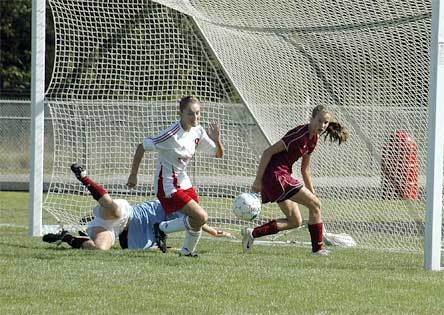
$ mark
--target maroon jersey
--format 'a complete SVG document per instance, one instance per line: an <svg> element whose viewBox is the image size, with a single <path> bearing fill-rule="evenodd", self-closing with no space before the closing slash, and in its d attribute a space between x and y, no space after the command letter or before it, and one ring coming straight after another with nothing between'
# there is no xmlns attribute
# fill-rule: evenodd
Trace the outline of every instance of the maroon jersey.
<svg viewBox="0 0 444 315"><path fill-rule="evenodd" d="M301 182L291 176L293 164L301 157L314 151L318 140L318 134L310 138L308 124L298 126L288 132L282 139L286 148L287 149L272 156L272 157L266 168L262 181L262 189L261 194L263 203L276 201L279 202L288 198L292 192L300 190L303 185Z"/></svg>
<svg viewBox="0 0 444 315"><path fill-rule="evenodd" d="M282 139L285 145L286 150L281 152L274 155L273 156L268 166L271 167L276 168L287 169L291 174L292 167L295 162L305 154L309 154L313 152L316 146L318 139L317 135L310 139L309 132L308 124L304 125L300 125L289 131L287 133Z"/></svg>

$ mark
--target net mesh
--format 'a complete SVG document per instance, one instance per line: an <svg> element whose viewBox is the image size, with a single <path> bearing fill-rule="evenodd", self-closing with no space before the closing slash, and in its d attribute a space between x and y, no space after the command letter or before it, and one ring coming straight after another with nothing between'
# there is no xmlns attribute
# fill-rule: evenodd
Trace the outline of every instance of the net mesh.
<svg viewBox="0 0 444 315"><path fill-rule="evenodd" d="M56 53L55 68L47 97L54 123L55 141L54 174L44 208L65 224L76 224L91 211L94 201L70 173L69 166L73 161L85 165L91 177L117 196L123 196L133 202L153 198L152 183L156 154L145 154L140 171L138 188L131 191L125 187L135 147L146 136L156 134L177 119L177 100L188 93L197 96L203 105L202 120L204 127L215 120L220 123L227 154L222 160L197 154L187 170L213 225L237 231L243 225L253 225L282 215L276 205L266 205L257 221L249 222L236 220L230 208L233 198L252 184L260 154L269 144L277 141L290 129L309 120L312 108L319 104L327 105L337 120L348 128L351 137L346 144L339 146L320 141L312 158L312 171L315 189L323 204L324 221L329 232L351 234L360 247L408 251L416 251L422 247L424 224L424 192L425 176L431 8L430 1L389 2L385 1L235 1L88 1L50 0L56 28ZM295 231L281 237L292 239L307 238L308 232ZM295 164L295 176L299 177L299 164Z"/></svg>

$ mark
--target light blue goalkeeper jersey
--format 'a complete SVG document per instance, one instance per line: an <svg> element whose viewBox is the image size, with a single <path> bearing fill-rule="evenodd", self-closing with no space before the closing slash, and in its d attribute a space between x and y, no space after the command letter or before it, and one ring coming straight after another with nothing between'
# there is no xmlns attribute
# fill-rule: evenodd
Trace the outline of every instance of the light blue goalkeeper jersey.
<svg viewBox="0 0 444 315"><path fill-rule="evenodd" d="M165 220L165 213L158 199L153 201L150 201L139 204L132 205L132 212L129 219L128 228L128 249L146 249L155 245L154 230L153 225ZM168 220L183 216L180 212L176 212L168 216Z"/></svg>

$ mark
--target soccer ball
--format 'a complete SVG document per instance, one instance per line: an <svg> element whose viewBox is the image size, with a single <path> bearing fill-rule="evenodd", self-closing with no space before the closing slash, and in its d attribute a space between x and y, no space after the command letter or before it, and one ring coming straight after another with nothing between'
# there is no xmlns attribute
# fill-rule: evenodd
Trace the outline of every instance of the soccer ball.
<svg viewBox="0 0 444 315"><path fill-rule="evenodd" d="M252 220L258 216L261 210L261 203L258 194L252 193L242 193L234 199L233 207L233 211L236 217L242 220L248 221Z"/></svg>

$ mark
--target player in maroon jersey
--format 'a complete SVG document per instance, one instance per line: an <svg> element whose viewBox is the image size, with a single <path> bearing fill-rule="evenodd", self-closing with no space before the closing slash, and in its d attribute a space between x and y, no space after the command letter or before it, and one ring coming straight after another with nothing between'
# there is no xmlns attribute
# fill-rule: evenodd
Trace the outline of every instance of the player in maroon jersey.
<svg viewBox="0 0 444 315"><path fill-rule="evenodd" d="M264 151L259 164L256 177L252 187L252 191L261 193L262 203L277 202L285 217L275 220L254 228L246 228L242 229L243 239L243 248L244 254L251 249L255 238L275 234L281 231L295 228L302 225L302 219L298 204L306 206L309 210L308 228L310 233L313 254L325 256L330 252L323 247L323 224L321 212L321 204L313 189L310 167L310 157L315 148L319 138L323 134L332 142L336 141L340 144L347 140L348 134L347 130L337 122L332 121L332 115L325 106L319 105L313 109L309 124L301 125L291 130L280 140ZM292 177L292 165L300 158L302 158L301 165L302 182Z"/></svg>

